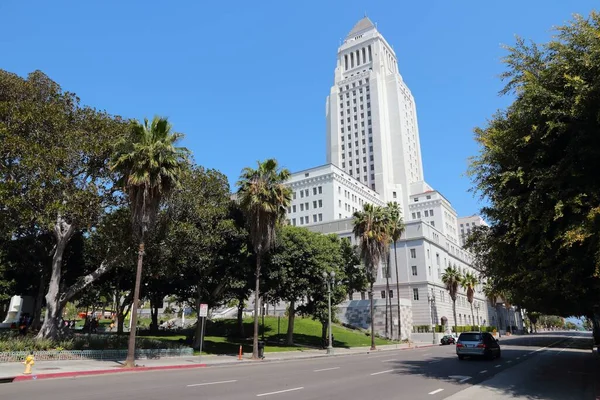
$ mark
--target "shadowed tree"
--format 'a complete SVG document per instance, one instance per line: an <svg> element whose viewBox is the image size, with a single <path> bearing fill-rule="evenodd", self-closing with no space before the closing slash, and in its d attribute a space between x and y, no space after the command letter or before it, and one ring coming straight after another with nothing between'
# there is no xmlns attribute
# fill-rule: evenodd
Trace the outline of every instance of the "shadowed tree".
<svg viewBox="0 0 600 400"><path fill-rule="evenodd" d="M444 271L442 275L442 280L452 300L453 304L453 308L454 326L456 331L457 322L456 311L456 301L458 289L461 281L461 275L456 267L448 266Z"/></svg>
<svg viewBox="0 0 600 400"><path fill-rule="evenodd" d="M382 208L365 203L362 211L356 211L353 216L353 233L359 242L360 254L366 268L369 281L370 314L371 324L371 349L375 350L374 314L373 297L373 285L376 279L378 266L381 260L387 253L385 247L387 242L386 237L387 235L385 221L385 214Z"/></svg>
<svg viewBox="0 0 600 400"><path fill-rule="evenodd" d="M146 118L143 124L135 123L132 128L130 136L121 140L116 144L111 169L121 175L117 185L123 188L128 198L131 212L133 232L139 243L138 258L133 299L133 304L138 304L140 292L145 241L145 236L154 224L161 200L165 196L178 185L182 172L187 161L188 150L184 148L174 146L184 135L173 132L172 128L167 119L155 116L151 123ZM134 305L132 309L132 324L129 339L128 352L125 367L135 367L135 340L137 309Z"/></svg>
<svg viewBox="0 0 600 400"><path fill-rule="evenodd" d="M260 283L261 263L265 255L275 244L275 231L276 225L284 220L287 206L291 203L291 189L284 184L290 178L290 172L286 169L279 169L276 159L267 159L266 161L257 163L257 170L247 167L243 169L238 184L238 200L246 218L250 240L256 257L255 280L253 355L253 360L258 358L259 311L260 295Z"/></svg>

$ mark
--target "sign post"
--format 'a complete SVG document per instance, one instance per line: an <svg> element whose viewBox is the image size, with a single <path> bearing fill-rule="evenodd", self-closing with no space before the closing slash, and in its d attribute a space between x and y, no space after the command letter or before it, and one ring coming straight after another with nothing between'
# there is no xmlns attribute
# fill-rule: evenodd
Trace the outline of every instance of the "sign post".
<svg viewBox="0 0 600 400"><path fill-rule="evenodd" d="M203 343L205 325L205 321L208 314L208 304L200 304L199 313L199 315L202 319L201 331L200 344L200 360L201 362Z"/></svg>

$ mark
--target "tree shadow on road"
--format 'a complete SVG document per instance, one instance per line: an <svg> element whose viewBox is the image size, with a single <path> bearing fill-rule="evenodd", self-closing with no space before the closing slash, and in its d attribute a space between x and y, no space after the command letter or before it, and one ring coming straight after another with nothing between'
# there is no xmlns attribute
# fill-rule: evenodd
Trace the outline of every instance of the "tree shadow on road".
<svg viewBox="0 0 600 400"><path fill-rule="evenodd" d="M500 359L490 360L475 358L460 360L456 357L441 357L418 360L396 361L390 364L397 375L416 375L449 383L460 386L460 391L476 384L485 390L486 395L498 394L530 399L562 400L567 399L595 399L594 389L600 368L600 358L591 352L591 337L570 337L566 335L559 334L548 336L540 336L534 335L501 340L502 355ZM544 351L534 351L541 347L549 347ZM554 357L552 359L540 357Z"/></svg>

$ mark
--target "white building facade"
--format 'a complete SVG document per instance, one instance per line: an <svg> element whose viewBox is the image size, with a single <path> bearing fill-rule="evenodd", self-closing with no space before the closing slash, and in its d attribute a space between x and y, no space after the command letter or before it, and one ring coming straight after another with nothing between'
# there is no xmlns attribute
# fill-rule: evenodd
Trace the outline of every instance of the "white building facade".
<svg viewBox="0 0 600 400"><path fill-rule="evenodd" d="M394 200L401 205L406 229L400 241L390 249L389 292L386 288L385 267L379 266L373 295L377 305L375 320L382 318L380 310L385 298L392 298L392 304L396 306L396 264L398 268L402 317L402 338L411 337L412 326L451 325L491 325L496 314L482 292L482 284L476 288L472 310L464 289L460 288L456 304L456 322L453 316L452 301L442 281L443 270L449 266L455 267L462 273L480 274L471 265L471 256L462 247L459 223L466 224L468 219L459 219L449 200L424 181L416 108L413 96L399 73L395 52L366 16L356 24L338 50L334 79L326 104L327 134L326 156L327 164L294 173L288 182L293 191L293 199L286 218L289 224L324 233L335 233L356 243L352 233L352 215L366 203L382 205ZM347 315L359 314L364 323L370 317L365 314L368 293L355 293L342 308ZM378 320L379 334L384 326ZM363 310L357 314L352 308Z"/></svg>
<svg viewBox="0 0 600 400"><path fill-rule="evenodd" d="M460 244L462 246L464 246L466 240L470 234L473 228L479 226L489 226L481 217L477 215L466 217L462 217L458 219Z"/></svg>

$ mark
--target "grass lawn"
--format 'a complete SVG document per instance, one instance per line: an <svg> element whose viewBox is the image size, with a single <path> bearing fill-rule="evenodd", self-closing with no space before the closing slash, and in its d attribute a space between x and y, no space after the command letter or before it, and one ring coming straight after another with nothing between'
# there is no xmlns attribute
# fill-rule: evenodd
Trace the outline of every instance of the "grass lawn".
<svg viewBox="0 0 600 400"><path fill-rule="evenodd" d="M287 318L265 317L265 330L264 334L266 342L265 352L289 351L296 350L301 351L307 348L321 347L321 324L309 318L295 318L294 337L295 346L287 346L283 345L287 328ZM244 353L252 352L252 346L253 318L246 318L244 322L245 338L237 337L237 320L230 320L208 321L206 328L206 334L203 347L203 354L237 354L242 344ZM333 328L334 342L334 347L354 347L369 346L371 342L369 336L358 330L349 329L335 324ZM177 334L170 334L166 332L156 336L145 336L143 337L166 341L185 341L185 335ZM376 345L392 344L393 342L384 339L376 338ZM262 337L262 323L259 331Z"/></svg>

